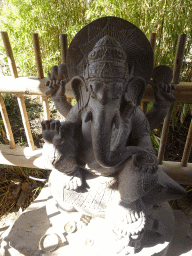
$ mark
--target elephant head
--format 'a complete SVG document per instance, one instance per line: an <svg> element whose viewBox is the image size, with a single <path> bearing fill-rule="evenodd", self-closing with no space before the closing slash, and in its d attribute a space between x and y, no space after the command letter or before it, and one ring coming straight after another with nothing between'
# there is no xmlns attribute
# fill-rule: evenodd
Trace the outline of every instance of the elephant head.
<svg viewBox="0 0 192 256"><path fill-rule="evenodd" d="M129 156L143 149L136 147L126 147L126 140L128 137L129 128L126 121L132 114L134 112L135 106L139 104L145 90L146 83L144 79L139 77L135 78L129 70L127 62L127 57L122 47L116 40L109 36L105 36L97 42L93 49L88 56L88 63L86 66L84 73L84 77L74 77L71 82L72 87L79 106L79 111L86 107L86 114L84 122L91 122L91 132L93 149L94 155L99 164L104 167L114 167L125 161ZM111 146L112 131L116 128L117 132L116 140Z"/></svg>

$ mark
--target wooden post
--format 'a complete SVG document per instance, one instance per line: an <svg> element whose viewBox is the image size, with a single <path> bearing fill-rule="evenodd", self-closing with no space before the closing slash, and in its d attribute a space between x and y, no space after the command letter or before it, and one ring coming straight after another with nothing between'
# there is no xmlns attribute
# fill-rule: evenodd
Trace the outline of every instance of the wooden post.
<svg viewBox="0 0 192 256"><path fill-rule="evenodd" d="M183 153L182 159L181 161L181 165L184 167L188 166L187 165L191 150L192 142L192 119L191 121L187 137L184 150Z"/></svg>
<svg viewBox="0 0 192 256"><path fill-rule="evenodd" d="M9 142L10 146L12 149L16 148L15 142L14 140L13 133L11 127L6 109L2 95L0 93L0 109L4 124L6 132L6 135ZM18 78L18 75L16 65L13 54L9 39L7 32L3 32L2 30L1 34L6 52L8 59L8 61L12 76L15 78Z"/></svg>
<svg viewBox="0 0 192 256"><path fill-rule="evenodd" d="M180 35L179 36L178 41L177 48L174 65L173 76L173 82L174 84L178 84L182 65L183 57L184 50L185 46L186 35L184 34ZM170 120L171 120L171 116L174 103L172 103L165 118L163 126L162 135L160 143L159 153L158 154L158 158L159 164L162 164L163 159L168 136Z"/></svg>
<svg viewBox="0 0 192 256"><path fill-rule="evenodd" d="M152 47L153 51L155 51L156 39L156 33L150 33L150 35L149 40Z"/></svg>
<svg viewBox="0 0 192 256"><path fill-rule="evenodd" d="M42 62L40 48L38 34L36 33L34 33L32 34L33 38L33 42L35 54L36 63L38 75L38 78L42 79L44 78L44 74L42 64ZM48 102L48 98L46 96L42 96L42 100L44 112L44 116L45 120L46 120L50 119L50 114Z"/></svg>
<svg viewBox="0 0 192 256"><path fill-rule="evenodd" d="M7 32L1 32L1 34L3 41L6 52L8 58L8 62L10 67L11 73L14 78L17 78L18 76L17 70L13 54L10 43L9 38Z"/></svg>
<svg viewBox="0 0 192 256"><path fill-rule="evenodd" d="M35 54L35 58L37 67L38 77L41 79L45 78L44 77L43 69L42 64L41 55L39 41L38 35L37 33L33 33L32 35L33 39L33 43Z"/></svg>
<svg viewBox="0 0 192 256"><path fill-rule="evenodd" d="M49 105L47 96L42 96L42 101L43 105L44 115L45 120L49 120L52 118L50 116Z"/></svg>
<svg viewBox="0 0 192 256"><path fill-rule="evenodd" d="M156 33L151 33L149 39L150 43L154 52L155 49L156 39ZM148 101L142 101L141 103L141 107L144 113L146 114L147 113L147 109Z"/></svg>
<svg viewBox="0 0 192 256"><path fill-rule="evenodd" d="M173 82L174 84L178 84L179 82L180 74L183 60L184 54L185 45L186 39L186 34L180 34L178 39L177 46L176 56L175 58L173 74Z"/></svg>
<svg viewBox="0 0 192 256"><path fill-rule="evenodd" d="M4 102L3 98L0 92L0 110L3 121L5 127L7 138L9 142L10 146L12 149L16 148L16 147L12 131L8 116Z"/></svg>
<svg viewBox="0 0 192 256"><path fill-rule="evenodd" d="M33 150L35 150L35 147L31 131L28 117L26 108L23 94L22 93L18 93L17 95L17 99L21 114L22 120L24 127L28 143L29 147Z"/></svg>
<svg viewBox="0 0 192 256"><path fill-rule="evenodd" d="M66 58L68 45L67 38L67 34L60 34L61 49L61 59L62 57L61 63L66 63Z"/></svg>

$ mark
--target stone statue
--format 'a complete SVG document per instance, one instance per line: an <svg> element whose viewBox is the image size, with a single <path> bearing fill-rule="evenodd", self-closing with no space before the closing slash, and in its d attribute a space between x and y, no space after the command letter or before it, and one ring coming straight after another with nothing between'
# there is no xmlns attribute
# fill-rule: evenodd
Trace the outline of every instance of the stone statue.
<svg viewBox="0 0 192 256"><path fill-rule="evenodd" d="M67 63L52 67L47 84L48 89L46 94L51 96L59 112L66 117L66 121L50 120L42 122L43 137L45 141L44 150L44 156L52 166L52 170L49 180L50 191L57 203L60 210L68 212L78 211L88 216L105 218L111 230L115 235L117 240L123 242L115 254L123 253L121 255L136 254L143 251L145 247L155 246L158 242L170 241L173 234L174 220L171 210L166 201L171 200L185 196L185 190L158 168L158 163L150 137L152 131L162 122L171 103L175 99L173 95L174 88L170 83L172 79L172 71L169 67L162 65L153 69L153 52L149 42L145 36L137 27L125 20L113 17L104 17L92 22L79 31L72 41L68 50ZM155 101L151 110L145 115L139 106L143 97L147 84L151 84L153 88ZM72 108L65 95L65 85L69 80L77 102ZM164 220L166 214L168 221Z"/></svg>

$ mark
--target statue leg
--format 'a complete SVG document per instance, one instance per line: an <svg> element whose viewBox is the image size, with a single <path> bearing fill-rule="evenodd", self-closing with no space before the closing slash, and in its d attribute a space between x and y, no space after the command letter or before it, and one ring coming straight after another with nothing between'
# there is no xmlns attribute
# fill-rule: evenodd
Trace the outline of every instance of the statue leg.
<svg viewBox="0 0 192 256"><path fill-rule="evenodd" d="M157 175L145 172L146 173L141 172L133 166L132 159L129 159L125 164L123 168L118 175L118 195L116 199L109 203L106 212L106 220L109 221L113 231L116 235L118 240L122 242L123 240L124 246L121 245L119 250L123 249L125 252L130 253L135 250L139 249L141 240L144 232L144 228L146 223L146 214L148 210L152 208L152 204L143 202L142 197L147 193L151 186L151 185L155 183L157 179Z"/></svg>

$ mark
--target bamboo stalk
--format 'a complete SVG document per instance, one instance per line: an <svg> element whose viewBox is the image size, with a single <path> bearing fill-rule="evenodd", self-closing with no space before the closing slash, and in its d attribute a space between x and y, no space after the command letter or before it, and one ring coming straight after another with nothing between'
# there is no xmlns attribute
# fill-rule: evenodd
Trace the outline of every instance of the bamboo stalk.
<svg viewBox="0 0 192 256"><path fill-rule="evenodd" d="M18 93L17 97L18 103L20 109L22 120L24 127L28 143L29 147L33 150L35 150L35 147L31 131L28 117L26 108L23 94L22 93Z"/></svg>
<svg viewBox="0 0 192 256"><path fill-rule="evenodd" d="M188 166L187 165L191 150L192 144L192 119L190 125L190 127L189 128L187 137L184 150L183 153L182 159L181 161L181 165L184 167Z"/></svg>
<svg viewBox="0 0 192 256"><path fill-rule="evenodd" d="M177 48L174 65L173 78L173 82L174 84L178 84L182 65L184 51L185 45L186 35L184 34L180 35L179 36L178 41ZM160 147L159 149L158 158L159 164L162 164L163 159L166 146L169 129L169 126L174 103L172 103L165 118L163 126L162 135L160 143Z"/></svg>
<svg viewBox="0 0 192 256"><path fill-rule="evenodd" d="M162 164L164 156L164 154L166 146L168 136L170 120L171 120L171 115L173 108L174 103L172 103L170 107L164 120L163 126L161 139L160 144L158 155L158 158L159 164Z"/></svg>
<svg viewBox="0 0 192 256"><path fill-rule="evenodd" d="M8 116L4 102L3 98L0 92L0 110L3 121L5 128L8 141L9 141L10 147L12 149L16 148L16 147L12 131Z"/></svg>
<svg viewBox="0 0 192 256"><path fill-rule="evenodd" d="M42 79L44 78L44 74L42 64L42 62L40 48L38 34L36 33L34 33L32 34L33 38L33 42L35 54L36 63L38 75L38 78ZM48 102L48 98L46 96L42 96L43 107L44 111L44 116L46 120L49 119L50 119L50 115Z"/></svg>
<svg viewBox="0 0 192 256"><path fill-rule="evenodd" d="M3 32L2 30L1 34L3 41L6 52L8 59L9 66L11 71L12 76L15 78L19 77L18 76L16 65L13 54L9 39L7 32Z"/></svg>
<svg viewBox="0 0 192 256"><path fill-rule="evenodd" d="M41 79L45 78L44 77L43 69L42 64L41 55L39 41L38 35L37 33L33 33L32 35L33 39L33 43L35 54L35 58L37 67L38 77Z"/></svg>
<svg viewBox="0 0 192 256"><path fill-rule="evenodd" d="M152 47L154 53L156 42L156 33L151 33L149 39L149 41ZM141 103L141 107L144 113L146 114L147 112L148 101L144 101L144 99Z"/></svg>
<svg viewBox="0 0 192 256"><path fill-rule="evenodd" d="M156 39L156 33L150 33L150 35L149 40L152 47L153 51L155 51Z"/></svg>
<svg viewBox="0 0 192 256"><path fill-rule="evenodd" d="M50 116L49 105L47 96L42 96L43 107L44 111L44 116L45 120L49 120L52 118Z"/></svg>
<svg viewBox="0 0 192 256"><path fill-rule="evenodd" d="M67 38L67 34L60 34L61 49L61 56L62 58L61 63L66 63L66 58L68 45Z"/></svg>
<svg viewBox="0 0 192 256"><path fill-rule="evenodd" d="M174 63L173 78L173 82L174 84L178 84L179 82L180 74L182 66L183 59L184 55L185 44L186 40L186 34L180 34L178 40L177 44L177 48L176 55Z"/></svg>

